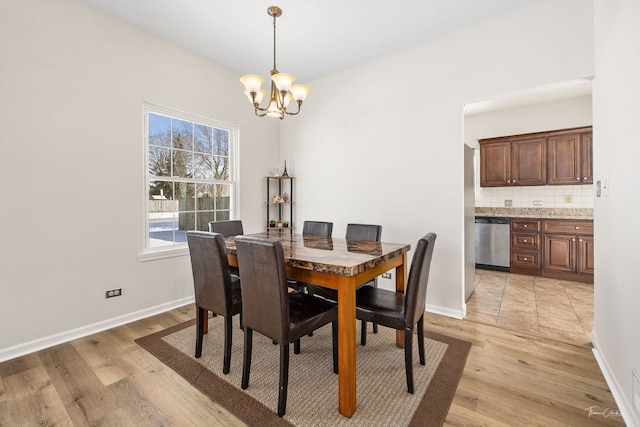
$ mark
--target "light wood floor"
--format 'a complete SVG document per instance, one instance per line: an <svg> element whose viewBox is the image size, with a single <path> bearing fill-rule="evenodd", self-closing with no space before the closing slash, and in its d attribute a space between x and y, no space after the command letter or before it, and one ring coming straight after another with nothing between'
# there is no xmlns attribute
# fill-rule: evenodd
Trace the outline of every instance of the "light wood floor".
<svg viewBox="0 0 640 427"><path fill-rule="evenodd" d="M187 382L134 343L135 339L194 318L195 310L192 305L9 361L0 364L0 426L35 426L39 425L106 426L238 426L243 424L191 386ZM622 419L615 414L616 406L595 361L590 349L469 321L458 320L427 313L425 325L428 329L470 341L473 345L445 425L488 425L492 426L541 425L548 426L623 425Z"/></svg>

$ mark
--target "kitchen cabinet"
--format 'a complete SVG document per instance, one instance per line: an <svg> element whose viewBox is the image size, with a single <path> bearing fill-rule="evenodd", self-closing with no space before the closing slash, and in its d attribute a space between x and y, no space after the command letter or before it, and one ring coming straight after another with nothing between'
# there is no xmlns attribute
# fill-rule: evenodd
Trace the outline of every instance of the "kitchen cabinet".
<svg viewBox="0 0 640 427"><path fill-rule="evenodd" d="M543 255L542 276L558 278L568 280L583 281L593 283L594 261L593 222L589 220L542 220L542 228L543 244L542 251Z"/></svg>
<svg viewBox="0 0 640 427"><path fill-rule="evenodd" d="M267 186L266 215L267 222L266 227L267 232L272 231L289 231L293 234L294 226L294 181L294 177L288 176L266 176L266 183Z"/></svg>
<svg viewBox="0 0 640 427"><path fill-rule="evenodd" d="M512 218L510 235L511 239L510 254L510 272L521 274L534 275L540 275L541 263L541 250L540 219L522 218Z"/></svg>
<svg viewBox="0 0 640 427"><path fill-rule="evenodd" d="M480 148L480 187L533 186L551 184L593 184L592 161L592 127L587 127L576 128L484 139L479 140Z"/></svg>
<svg viewBox="0 0 640 427"><path fill-rule="evenodd" d="M547 149L548 155L547 161L548 169L548 184L554 185L559 184L565 185L570 184L589 184L593 183L592 163L592 129L590 127L576 129L565 133L553 134L548 137L548 145Z"/></svg>
<svg viewBox="0 0 640 427"><path fill-rule="evenodd" d="M546 160L546 138L542 136L523 137L519 136L516 137L505 137L480 140L480 186L485 187L516 186L530 186L546 184L546 175L547 171Z"/></svg>

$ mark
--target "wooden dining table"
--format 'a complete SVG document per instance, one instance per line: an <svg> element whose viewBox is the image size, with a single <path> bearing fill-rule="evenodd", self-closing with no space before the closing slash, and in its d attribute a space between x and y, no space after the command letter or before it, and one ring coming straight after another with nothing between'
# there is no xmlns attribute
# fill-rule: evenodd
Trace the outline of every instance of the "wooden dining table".
<svg viewBox="0 0 640 427"><path fill-rule="evenodd" d="M349 418L356 412L356 288L361 285L390 270L395 269L395 284L397 292L404 292L407 276L407 253L410 249L410 244L404 244L364 241L293 234L286 232L274 231L251 235L257 237L280 241L283 247L288 278L337 290L338 298L338 350L339 384L338 397L340 414ZM225 239L229 265L238 266L234 236ZM403 341L402 331L397 331L396 344L402 347Z"/></svg>

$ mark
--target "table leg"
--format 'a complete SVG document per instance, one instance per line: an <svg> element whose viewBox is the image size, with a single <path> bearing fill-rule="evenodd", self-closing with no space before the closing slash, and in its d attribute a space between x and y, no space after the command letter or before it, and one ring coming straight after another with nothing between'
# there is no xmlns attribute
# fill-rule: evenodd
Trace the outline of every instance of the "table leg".
<svg viewBox="0 0 640 427"><path fill-rule="evenodd" d="M404 293L407 279L407 254L405 251L402 256L402 264L396 267L395 271L396 275L396 292L400 292ZM401 330L396 330L396 343L397 347L404 348L404 332Z"/></svg>
<svg viewBox="0 0 640 427"><path fill-rule="evenodd" d="M339 412L344 416L349 418L356 412L356 349L355 286L353 279L341 275L338 279L338 352L339 384Z"/></svg>

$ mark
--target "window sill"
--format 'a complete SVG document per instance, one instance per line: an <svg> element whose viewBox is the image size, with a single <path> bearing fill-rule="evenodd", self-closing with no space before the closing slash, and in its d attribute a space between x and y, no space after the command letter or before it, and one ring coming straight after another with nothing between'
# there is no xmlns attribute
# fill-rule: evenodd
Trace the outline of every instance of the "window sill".
<svg viewBox="0 0 640 427"><path fill-rule="evenodd" d="M152 261L162 259L188 255L189 251L187 244L169 248L164 248L150 249L138 255L140 261L143 262Z"/></svg>

